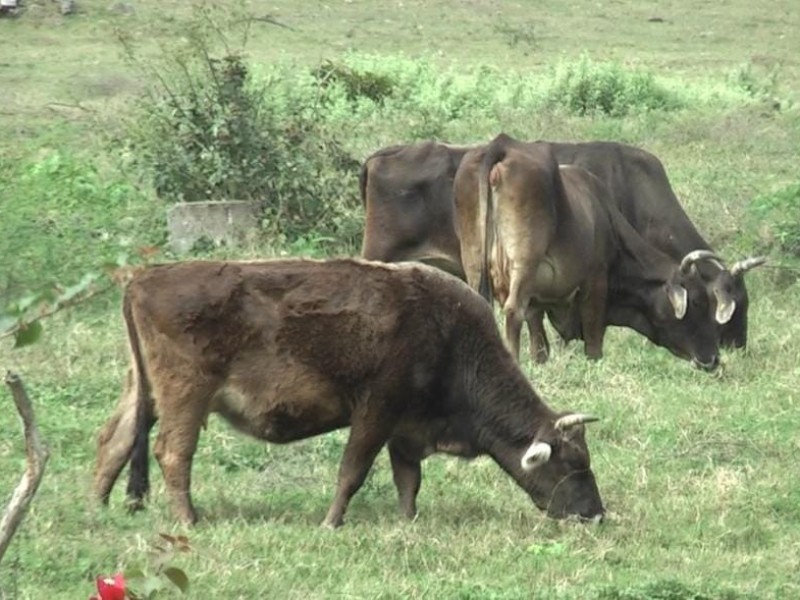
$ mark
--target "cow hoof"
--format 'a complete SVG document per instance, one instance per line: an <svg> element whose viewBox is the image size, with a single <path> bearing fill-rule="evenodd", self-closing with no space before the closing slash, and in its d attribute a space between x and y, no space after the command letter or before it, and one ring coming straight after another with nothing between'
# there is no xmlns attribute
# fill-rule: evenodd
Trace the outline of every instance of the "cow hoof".
<svg viewBox="0 0 800 600"><path fill-rule="evenodd" d="M333 530L341 527L344 523L343 519L326 519L321 523L320 527L324 529L328 529Z"/></svg>
<svg viewBox="0 0 800 600"><path fill-rule="evenodd" d="M137 512L145 510L145 503L143 498L138 498L128 497L125 504L126 509L129 514L133 514Z"/></svg>

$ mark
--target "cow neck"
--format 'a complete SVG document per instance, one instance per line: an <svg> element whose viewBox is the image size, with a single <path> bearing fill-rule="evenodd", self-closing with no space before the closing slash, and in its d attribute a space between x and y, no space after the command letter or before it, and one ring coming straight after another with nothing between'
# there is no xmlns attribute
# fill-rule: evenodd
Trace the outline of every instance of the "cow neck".
<svg viewBox="0 0 800 600"><path fill-rule="evenodd" d="M612 277L610 283L611 291L634 292L646 285L661 285L668 281L678 266L671 258L644 240L618 211L612 211L612 222L617 233L618 245L618 255L612 266Z"/></svg>
<svg viewBox="0 0 800 600"><path fill-rule="evenodd" d="M536 432L545 420L555 418L555 413L538 396L531 385L498 338L497 342L477 354L478 358L472 370L464 369L468 379L465 383L470 412L478 445L499 462L511 450L520 449L530 444Z"/></svg>

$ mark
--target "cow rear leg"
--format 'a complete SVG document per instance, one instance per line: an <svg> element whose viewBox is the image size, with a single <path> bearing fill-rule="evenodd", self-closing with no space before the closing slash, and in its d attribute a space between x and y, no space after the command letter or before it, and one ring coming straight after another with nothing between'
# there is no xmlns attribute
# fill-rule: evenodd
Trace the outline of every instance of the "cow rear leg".
<svg viewBox="0 0 800 600"><path fill-rule="evenodd" d="M413 457L416 453L411 451L396 440L391 440L388 446L393 475L393 480L398 491L400 510L408 519L412 519L417 515L416 499L421 483L421 459Z"/></svg>
<svg viewBox="0 0 800 600"><path fill-rule="evenodd" d="M507 303L504 308L505 318L505 335L507 346L516 362L519 362L520 343L521 331L523 320L523 316L519 310L514 306Z"/></svg>
<svg viewBox="0 0 800 600"><path fill-rule="evenodd" d="M135 434L137 389L133 382L132 372L128 371L126 388L112 417L107 420L97 436L97 452L94 479L94 487L95 495L103 504L107 504L112 490L124 466L129 459L134 443Z"/></svg>
<svg viewBox="0 0 800 600"><path fill-rule="evenodd" d="M529 308L526 313L526 321L529 333L531 358L536 363L544 363L548 360L550 351L550 346L543 323L544 319L544 311L539 309Z"/></svg>
<svg viewBox="0 0 800 600"><path fill-rule="evenodd" d="M190 495L191 473L192 461L198 442L202 419L188 413L186 409L181 408L162 416L158 434L154 447L154 453L161 469L172 510L177 518L187 524L194 524L198 519Z"/></svg>
<svg viewBox="0 0 800 600"><path fill-rule="evenodd" d="M381 418L354 417L350 429L350 433L339 469L337 488L333 502L322 524L331 528L339 527L344 523L343 518L349 501L362 485L378 453L389 438L390 431L386 424L387 420L385 416Z"/></svg>

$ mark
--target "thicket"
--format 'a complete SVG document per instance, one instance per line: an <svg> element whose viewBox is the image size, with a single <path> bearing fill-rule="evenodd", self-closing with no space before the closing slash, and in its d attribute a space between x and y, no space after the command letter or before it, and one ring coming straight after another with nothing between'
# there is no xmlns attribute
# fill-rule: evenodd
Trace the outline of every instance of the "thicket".
<svg viewBox="0 0 800 600"><path fill-rule="evenodd" d="M773 193L762 195L753 200L750 206L751 211L758 221L761 241L770 249L774 247L781 252L800 259L800 182L785 187Z"/></svg>
<svg viewBox="0 0 800 600"><path fill-rule="evenodd" d="M290 240L311 233L349 240L356 234L351 213L356 205L356 176L359 163L345 151L339 137L327 128L313 96L294 95L282 79L253 77L244 51L247 35L248 19L239 22L241 41L237 48L229 35L209 9L199 9L197 18L188 24L182 43L162 50L160 59L140 58L130 40L120 36L128 59L143 75L147 90L126 122L126 144L129 166L150 182L156 194L165 201L250 200L261 203L264 229L268 234Z"/></svg>

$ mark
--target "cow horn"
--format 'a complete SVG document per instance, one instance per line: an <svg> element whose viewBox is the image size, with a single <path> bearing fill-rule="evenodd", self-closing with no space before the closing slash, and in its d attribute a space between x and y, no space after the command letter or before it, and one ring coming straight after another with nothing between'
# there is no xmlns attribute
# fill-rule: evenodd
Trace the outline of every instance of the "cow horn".
<svg viewBox="0 0 800 600"><path fill-rule="evenodd" d="M714 263L719 269L725 269L720 258L713 252L709 250L694 250L685 255L682 260L680 266L680 271L685 274L687 274L692 264L701 260L708 260Z"/></svg>
<svg viewBox="0 0 800 600"><path fill-rule="evenodd" d="M524 471L530 471L540 466L548 461L551 457L552 451L550 444L543 442L533 442L521 459L521 465Z"/></svg>
<svg viewBox="0 0 800 600"><path fill-rule="evenodd" d="M555 429L562 431L569 429L577 425L582 424L599 421L600 418L581 413L574 413L572 414L565 415L556 420L554 425Z"/></svg>
<svg viewBox="0 0 800 600"><path fill-rule="evenodd" d="M763 256L758 257L749 257L735 263L734 264L731 269L731 275L734 276L741 275L753 268L762 265L767 261L767 257Z"/></svg>

